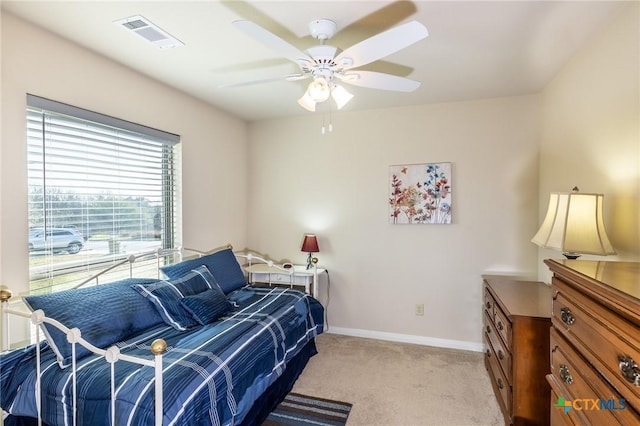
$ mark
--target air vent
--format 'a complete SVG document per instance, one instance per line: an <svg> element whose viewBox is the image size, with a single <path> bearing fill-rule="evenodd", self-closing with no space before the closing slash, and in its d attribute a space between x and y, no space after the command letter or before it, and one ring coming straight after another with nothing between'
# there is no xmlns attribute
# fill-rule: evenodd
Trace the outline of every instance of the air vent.
<svg viewBox="0 0 640 426"><path fill-rule="evenodd" d="M142 16L138 15L116 21L114 22L119 25L120 25L126 29L135 33L158 47L162 49L170 48L185 45L183 43Z"/></svg>

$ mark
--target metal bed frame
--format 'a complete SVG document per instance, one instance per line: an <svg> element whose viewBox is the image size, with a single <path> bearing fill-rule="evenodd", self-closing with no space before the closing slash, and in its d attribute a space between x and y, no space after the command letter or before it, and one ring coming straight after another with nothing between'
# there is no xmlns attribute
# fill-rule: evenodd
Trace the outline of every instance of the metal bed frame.
<svg viewBox="0 0 640 426"><path fill-rule="evenodd" d="M41 341L40 326L44 324L52 325L64 333L72 347L72 384L73 426L77 425L76 412L76 345L80 345L93 353L103 357L105 361L111 364L111 410L115 413L115 362L122 361L153 367L155 372L155 386L154 390L155 402L155 426L161 426L163 415L162 356L166 349L166 342L162 339L157 339L152 342L150 349L153 358L143 358L122 354L117 346L112 346L106 349L96 347L82 338L81 330L77 328L69 328L52 318L48 318L42 310L37 310L31 313L15 309L16 305L23 304L21 299L10 301L13 295L10 289L0 289L0 317L2 321L2 337L0 341L0 351L7 351L10 345L9 326L9 319L11 315L28 319L36 328L36 342ZM168 249L161 249L130 256L95 274L72 288L76 289L91 284L100 285L100 278L108 272L128 264L129 268L129 277L133 278L133 265L136 261L147 260L155 257L157 261L158 278L160 278L161 259L171 255L177 255L180 260L184 259L184 252L193 252L195 256L199 257L213 253L219 250L229 248L234 249L230 244L220 248L207 251L186 248ZM292 288L294 281L294 268L286 268L276 265L273 261L247 251L233 254L238 258L245 259L249 268L255 262L264 263L269 267L283 274L289 274ZM41 382L40 345L36 345L36 406L38 414L38 425L42 425L41 410ZM112 416L112 426L115 426L115 416ZM248 273L247 280L251 279Z"/></svg>

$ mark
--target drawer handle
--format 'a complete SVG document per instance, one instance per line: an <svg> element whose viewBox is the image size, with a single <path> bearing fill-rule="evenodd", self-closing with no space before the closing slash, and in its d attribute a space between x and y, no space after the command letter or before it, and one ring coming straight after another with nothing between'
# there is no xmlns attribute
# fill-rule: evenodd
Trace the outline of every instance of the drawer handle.
<svg viewBox="0 0 640 426"><path fill-rule="evenodd" d="M487 349L486 352L486 356L489 358L491 356L491 352L490 349Z"/></svg>
<svg viewBox="0 0 640 426"><path fill-rule="evenodd" d="M622 374L627 381L638 387L640 386L640 369L634 360L629 356L618 355L618 359L619 363L619 368Z"/></svg>
<svg viewBox="0 0 640 426"><path fill-rule="evenodd" d="M571 385L573 382L573 378L571 374L567 365L561 364L559 367L559 371L560 377L565 384L567 384Z"/></svg>
<svg viewBox="0 0 640 426"><path fill-rule="evenodd" d="M489 309L491 308L491 303L487 301L486 304L486 308Z"/></svg>
<svg viewBox="0 0 640 426"><path fill-rule="evenodd" d="M502 350L498 350L498 358L501 360L505 359L504 358L504 354Z"/></svg>
<svg viewBox="0 0 640 426"><path fill-rule="evenodd" d="M498 378L497 380L497 384L499 388L499 389L503 389L504 387L503 380L502 382L501 378Z"/></svg>
<svg viewBox="0 0 640 426"><path fill-rule="evenodd" d="M572 314L569 308L565 307L562 307L560 311L562 321L567 325L571 325L575 322L575 318Z"/></svg>
<svg viewBox="0 0 640 426"><path fill-rule="evenodd" d="M502 322L500 321L498 321L497 326L497 327L501 332L504 328L504 326Z"/></svg>
<svg viewBox="0 0 640 426"><path fill-rule="evenodd" d="M486 327L486 332L489 333L491 332L491 328L488 324Z"/></svg>

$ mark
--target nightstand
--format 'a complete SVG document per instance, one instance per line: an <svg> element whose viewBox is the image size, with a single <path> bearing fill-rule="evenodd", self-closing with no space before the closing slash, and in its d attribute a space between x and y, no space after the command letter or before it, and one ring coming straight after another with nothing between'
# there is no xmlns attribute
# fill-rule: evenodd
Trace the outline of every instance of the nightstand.
<svg viewBox="0 0 640 426"><path fill-rule="evenodd" d="M262 283L270 285L283 285L292 287L304 287L305 292L315 297L317 281L319 275L325 272L325 269L321 268L306 269L306 265L293 265L289 268L285 268L278 266L259 263L244 267L248 274L248 279L249 283Z"/></svg>

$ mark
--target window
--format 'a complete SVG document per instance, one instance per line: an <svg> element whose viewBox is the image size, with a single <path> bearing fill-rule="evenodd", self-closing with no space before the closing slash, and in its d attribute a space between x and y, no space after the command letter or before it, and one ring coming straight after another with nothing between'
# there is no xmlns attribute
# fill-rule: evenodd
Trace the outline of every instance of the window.
<svg viewBox="0 0 640 426"><path fill-rule="evenodd" d="M95 272L129 256L162 248L174 248L177 244L177 213L176 192L178 177L177 157L179 136L35 96L27 94L28 193L30 282L32 292L48 292L60 290L77 284ZM149 267L153 269L148 276L155 276L156 262L151 260Z"/></svg>

